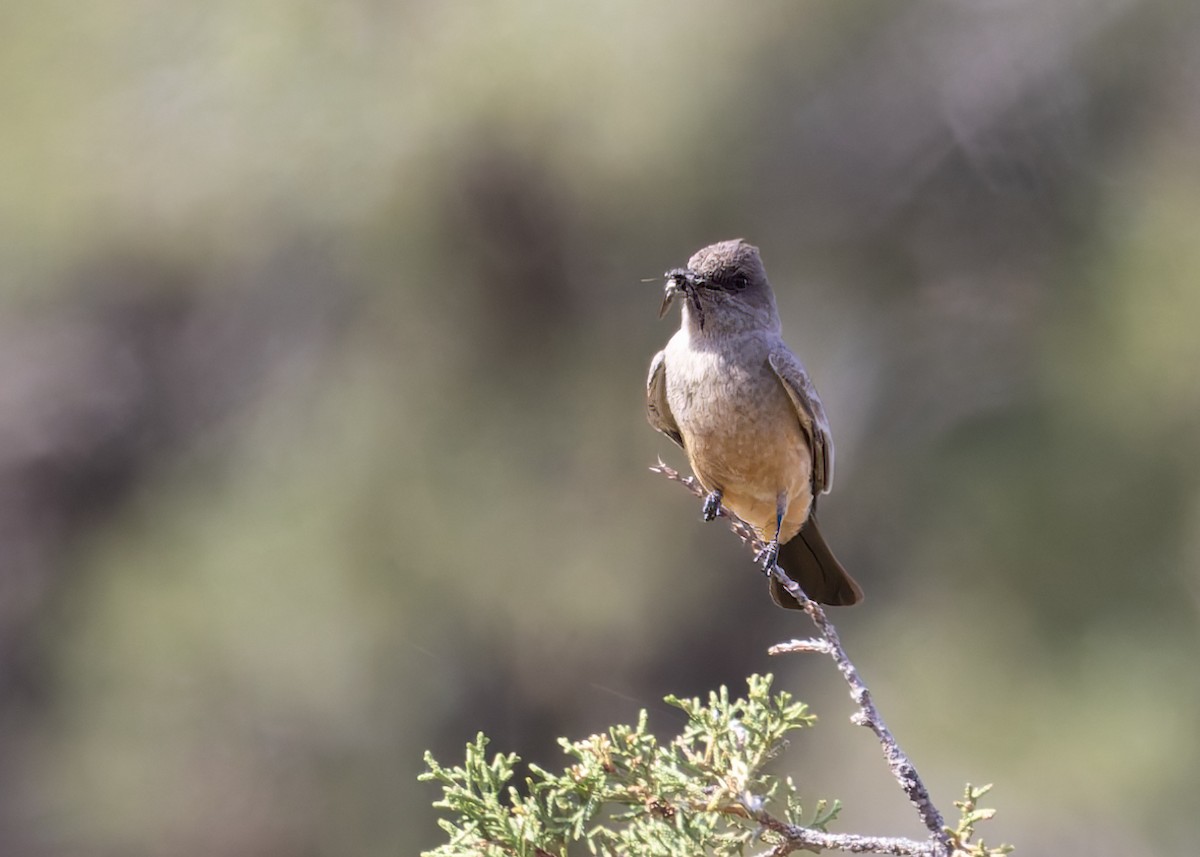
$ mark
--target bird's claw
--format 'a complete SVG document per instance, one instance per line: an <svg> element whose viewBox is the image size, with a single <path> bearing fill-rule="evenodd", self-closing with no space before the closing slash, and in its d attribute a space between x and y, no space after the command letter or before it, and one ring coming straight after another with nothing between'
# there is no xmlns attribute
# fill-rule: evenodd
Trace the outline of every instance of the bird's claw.
<svg viewBox="0 0 1200 857"><path fill-rule="evenodd" d="M707 495L704 501L702 511L703 521L710 522L718 516L721 504L722 494L721 490L714 490Z"/></svg>
<svg viewBox="0 0 1200 857"><path fill-rule="evenodd" d="M779 544L777 540L773 540L755 555L755 562L761 564L763 573L768 576L772 574L777 564L779 549Z"/></svg>

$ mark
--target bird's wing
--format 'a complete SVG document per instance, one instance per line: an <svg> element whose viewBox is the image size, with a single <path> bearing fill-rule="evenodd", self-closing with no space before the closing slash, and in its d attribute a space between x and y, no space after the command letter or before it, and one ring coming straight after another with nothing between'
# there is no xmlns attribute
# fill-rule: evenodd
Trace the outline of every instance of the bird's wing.
<svg viewBox="0 0 1200 857"><path fill-rule="evenodd" d="M800 360L786 346L772 351L769 356L769 363L783 385L797 413L801 427L809 442L813 460L813 493L827 493L832 485L834 453L828 422L818 394Z"/></svg>
<svg viewBox="0 0 1200 857"><path fill-rule="evenodd" d="M659 351L652 360L647 380L646 397L646 413L648 421L654 428L668 437L682 448L683 440L678 426L671 412L666 396L665 352Z"/></svg>

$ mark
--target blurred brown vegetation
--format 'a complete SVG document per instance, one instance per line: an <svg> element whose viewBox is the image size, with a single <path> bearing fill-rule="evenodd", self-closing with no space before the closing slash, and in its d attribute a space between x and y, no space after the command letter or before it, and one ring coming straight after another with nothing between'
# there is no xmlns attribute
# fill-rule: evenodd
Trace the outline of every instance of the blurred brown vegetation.
<svg viewBox="0 0 1200 857"><path fill-rule="evenodd" d="M698 693L770 668L823 719L786 757L809 793L843 798L847 830L920 834L868 735L848 725L845 690L823 659L765 660L766 645L808 631L773 605L734 538L700 521L692 498L644 469L658 455L679 458L642 420L644 368L675 322L656 323L661 273L710 241L742 235L761 246L790 338L821 388L839 448L837 485L822 507L827 536L869 593L865 605L835 617L886 717L946 810L965 781L996 781L994 835L1035 854L1192 854L1197 837L1200 596L1200 7L1168 0L913 2L426 3L237 1L194 5L46 2L0 8L0 669L0 853L28 855L408 855L439 841L429 785L415 782L424 748L451 762L479 729L529 759L556 764L555 736L581 736L646 708L664 731L678 723L661 696Z"/></svg>

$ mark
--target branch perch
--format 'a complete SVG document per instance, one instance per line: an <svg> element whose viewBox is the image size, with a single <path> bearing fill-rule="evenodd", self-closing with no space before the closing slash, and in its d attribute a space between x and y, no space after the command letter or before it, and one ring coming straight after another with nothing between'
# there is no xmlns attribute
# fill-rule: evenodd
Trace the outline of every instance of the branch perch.
<svg viewBox="0 0 1200 857"><path fill-rule="evenodd" d="M798 651L827 653L834 661L849 687L851 696L858 709L851 722L869 727L878 738L890 770L930 833L930 841L926 843L903 839L860 837L837 837L787 825L761 811L753 813L760 823L787 838L784 849L772 853L782 855L798 848L830 847L852 852L950 857L953 846L942 815L933 803L925 786L911 761L901 749L883 721L868 689L842 645L835 628L820 605L806 596L801 587L776 567L773 573L777 581L802 605L819 632L819 638L796 640L774 646L768 652L773 655ZM753 529L723 506L717 511L743 543L756 553L765 547ZM683 475L660 461L651 470L681 484L697 497L704 498L707 493L695 478Z"/></svg>

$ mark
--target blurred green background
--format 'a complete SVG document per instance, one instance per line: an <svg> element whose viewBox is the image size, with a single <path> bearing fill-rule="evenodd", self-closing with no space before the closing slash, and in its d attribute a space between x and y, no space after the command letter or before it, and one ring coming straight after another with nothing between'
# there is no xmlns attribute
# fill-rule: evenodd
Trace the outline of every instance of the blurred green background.
<svg viewBox="0 0 1200 857"><path fill-rule="evenodd" d="M656 322L662 273L708 242L742 235L761 247L790 339L821 389L838 445L837 484L821 506L825 533L869 597L834 618L892 727L947 812L966 781L995 781L999 817L984 834L1038 855L1190 855L1200 834L1200 644L1200 6L1121 0L853 2L433 2L218 0L203 4L51 1L0 5L0 854L40 856L409 855L439 842L432 785L415 782L425 748L452 763L479 729L528 759L557 765L556 735L580 737L646 708L663 735L680 725L663 694L697 694L769 669L823 718L783 759L808 795L841 797L845 831L921 835L831 664L812 655L770 661L766 646L811 630L773 605L747 557L727 531L699 523L699 502L645 468L658 457L683 462L642 417L645 368L678 321Z"/></svg>

